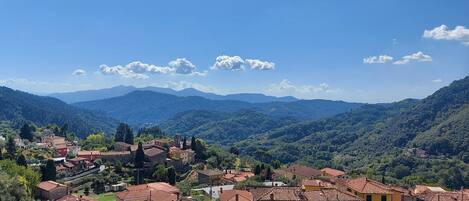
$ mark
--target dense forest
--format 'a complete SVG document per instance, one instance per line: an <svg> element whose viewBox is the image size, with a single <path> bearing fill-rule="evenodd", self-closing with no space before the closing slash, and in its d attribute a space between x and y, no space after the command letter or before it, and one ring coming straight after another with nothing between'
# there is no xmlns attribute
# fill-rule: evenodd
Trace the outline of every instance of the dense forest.
<svg viewBox="0 0 469 201"><path fill-rule="evenodd" d="M242 153L254 155L258 159L264 161L279 160L285 163L294 162L302 162L318 167L330 166L351 171L360 174L366 174L407 185L419 183L439 183L445 186L453 187L468 186L469 138L469 126L468 122L469 108L469 76L439 90L432 95L420 101L412 100L406 100L390 104L384 104L366 105L358 109L330 118L317 121L302 122L255 135L237 144Z"/></svg>
<svg viewBox="0 0 469 201"><path fill-rule="evenodd" d="M69 130L82 137L94 132L103 131L112 132L116 124L116 121L104 115L71 106L57 99L48 97L38 96L15 90L4 87L0 87L0 120L7 120L13 122L15 127L21 126L26 122L31 122L40 125L56 124L61 125L68 124Z"/></svg>

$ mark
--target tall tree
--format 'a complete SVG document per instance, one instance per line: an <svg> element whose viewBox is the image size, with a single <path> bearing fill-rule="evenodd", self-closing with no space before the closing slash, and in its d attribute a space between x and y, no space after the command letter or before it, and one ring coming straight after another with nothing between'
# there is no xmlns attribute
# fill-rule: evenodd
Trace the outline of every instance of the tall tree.
<svg viewBox="0 0 469 201"><path fill-rule="evenodd" d="M195 136L192 136L191 141L191 148L194 152L196 149L196 140Z"/></svg>
<svg viewBox="0 0 469 201"><path fill-rule="evenodd" d="M127 130L126 130L124 142L130 144L134 144L134 136L133 132L131 128L127 126Z"/></svg>
<svg viewBox="0 0 469 201"><path fill-rule="evenodd" d="M27 167L27 162L25 156L22 154L21 154L17 157L16 162L17 164L21 166Z"/></svg>
<svg viewBox="0 0 469 201"><path fill-rule="evenodd" d="M65 137L66 137L68 130L68 124L66 123L61 127L60 132L60 136Z"/></svg>
<svg viewBox="0 0 469 201"><path fill-rule="evenodd" d="M136 168L143 168L144 164L145 157L142 143L140 142L138 145L137 151L136 151L134 163Z"/></svg>
<svg viewBox="0 0 469 201"><path fill-rule="evenodd" d="M16 157L16 147L15 142L13 136L8 136L8 137L6 145L6 151L7 149L9 159L14 160Z"/></svg>
<svg viewBox="0 0 469 201"><path fill-rule="evenodd" d="M50 180L55 181L56 179L56 168L53 160L47 160L46 165L41 168L42 176L42 180L44 181L48 181Z"/></svg>
<svg viewBox="0 0 469 201"><path fill-rule="evenodd" d="M116 130L115 138L115 142L124 142L126 131L126 127L128 127L128 125L124 123L120 123Z"/></svg>
<svg viewBox="0 0 469 201"><path fill-rule="evenodd" d="M271 180L272 178L272 174L273 176L272 170L270 166L268 166L266 170L266 175L265 176L267 180Z"/></svg>
<svg viewBox="0 0 469 201"><path fill-rule="evenodd" d="M185 136L184 135L183 141L183 145L182 146L183 150L186 150L188 148L187 145L187 140Z"/></svg>
<svg viewBox="0 0 469 201"><path fill-rule="evenodd" d="M176 174L175 169L174 167L170 167L169 169L168 167L167 173L168 183L172 185L175 185L176 183Z"/></svg>
<svg viewBox="0 0 469 201"><path fill-rule="evenodd" d="M20 137L23 139L28 139L26 140L32 141L33 140L33 136L30 125L26 123L25 123L21 129L20 130Z"/></svg>

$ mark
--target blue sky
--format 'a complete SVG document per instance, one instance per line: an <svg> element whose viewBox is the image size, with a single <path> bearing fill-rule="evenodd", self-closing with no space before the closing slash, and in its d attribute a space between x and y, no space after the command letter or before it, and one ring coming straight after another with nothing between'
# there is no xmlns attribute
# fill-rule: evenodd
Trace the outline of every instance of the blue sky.
<svg viewBox="0 0 469 201"><path fill-rule="evenodd" d="M103 88L119 85L160 86L178 89L189 87L222 94L244 92L258 92L277 96L290 95L308 99L317 98L363 102L389 102L409 98L422 98L455 80L469 75L469 1L267 1L237 0L233 1L57 1L0 1L0 85L42 94L57 92Z"/></svg>

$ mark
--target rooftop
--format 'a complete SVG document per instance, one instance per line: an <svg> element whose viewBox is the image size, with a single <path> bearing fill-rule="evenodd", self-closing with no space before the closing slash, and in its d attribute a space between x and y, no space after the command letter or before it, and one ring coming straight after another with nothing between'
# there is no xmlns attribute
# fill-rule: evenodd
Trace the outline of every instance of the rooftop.
<svg viewBox="0 0 469 201"><path fill-rule="evenodd" d="M45 181L40 183L36 186L40 189L46 191L50 191L56 188L61 187L67 187L63 184L61 184L54 181Z"/></svg>

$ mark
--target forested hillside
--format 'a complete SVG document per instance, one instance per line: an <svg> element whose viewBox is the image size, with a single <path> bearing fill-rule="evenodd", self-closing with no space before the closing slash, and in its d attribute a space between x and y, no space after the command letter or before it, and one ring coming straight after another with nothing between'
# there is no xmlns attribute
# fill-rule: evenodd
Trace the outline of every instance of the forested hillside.
<svg viewBox="0 0 469 201"><path fill-rule="evenodd" d="M244 139L252 135L261 133L280 127L297 122L296 120L289 118L274 118L264 114L247 110L244 110L232 113L227 113L207 111L190 111L179 114L160 125L162 129L171 134L182 133L189 136L194 135L204 139L209 142L215 142L224 145L229 145Z"/></svg>
<svg viewBox="0 0 469 201"><path fill-rule="evenodd" d="M310 164L318 167L329 166L339 167L375 177L384 177L391 181L409 185L417 183L438 183L452 188L464 185L469 185L468 167L469 157L469 76L439 90L432 95L420 101L408 100L390 104L367 105L348 113L340 114L334 117L318 121L301 122L256 135L237 144L242 153L254 155L258 159L265 161L277 159L283 162L293 162L298 161ZM425 154L415 154L414 150L420 150Z"/></svg>
<svg viewBox="0 0 469 201"><path fill-rule="evenodd" d="M304 100L292 102L247 103L249 102L226 100L212 100L196 96L182 97L149 91L135 91L123 96L95 101L82 102L73 104L73 105L90 110L101 111L116 119L134 124L159 123L169 119L175 115L182 112L194 110L202 110L224 112L234 112L247 109L265 114L274 117L282 118L283 117L291 117L303 120L312 119L317 119L332 116L336 114L349 111L354 108L360 107L363 104L355 103L349 103L340 101L318 100Z"/></svg>
<svg viewBox="0 0 469 201"><path fill-rule="evenodd" d="M59 100L54 98L38 96L4 87L0 87L0 120L7 120L19 125L25 122L32 122L39 125L55 124L60 125L67 123L70 131L75 132L77 135L82 137L97 131L105 131L112 132L116 126L116 121L103 115L70 106Z"/></svg>

